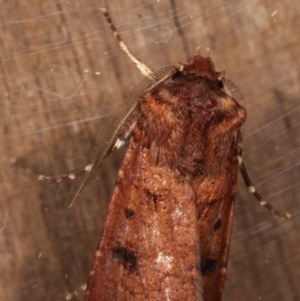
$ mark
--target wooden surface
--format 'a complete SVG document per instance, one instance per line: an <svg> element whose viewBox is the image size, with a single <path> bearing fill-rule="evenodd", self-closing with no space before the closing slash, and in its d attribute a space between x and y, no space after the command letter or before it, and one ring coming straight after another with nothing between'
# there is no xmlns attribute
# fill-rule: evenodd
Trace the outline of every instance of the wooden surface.
<svg viewBox="0 0 300 301"><path fill-rule="evenodd" d="M296 0L186 1L100 1L96 0L56 2L31 0L29 4L21 0L1 2L0 51L1 66L0 75L1 126L0 161L0 259L1 273L0 300L12 301L83 299L82 286L86 281L100 233L103 219L122 153L110 157L90 182L72 208L68 211L67 207L81 181L57 183L39 183L31 171L49 174L59 174L85 166L91 157L99 129L141 77L119 49L98 8L107 5L118 29L135 54L155 68L168 63L185 62L196 47L201 46L203 51L209 47L218 70L225 70L244 95L248 118L243 128L245 162L258 190L274 205L293 214L292 221L285 221L272 215L256 203L240 182L237 201L227 280L223 300L300 300L299 272L300 266L299 212L300 208L300 145L299 122L300 111L299 84L299 52L300 2ZM17 160L19 168L10 163Z"/></svg>

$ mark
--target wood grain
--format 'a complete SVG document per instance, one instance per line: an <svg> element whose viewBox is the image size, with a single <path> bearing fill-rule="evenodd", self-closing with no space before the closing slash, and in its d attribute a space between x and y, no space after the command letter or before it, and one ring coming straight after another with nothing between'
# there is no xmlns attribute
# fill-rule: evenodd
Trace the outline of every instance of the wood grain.
<svg viewBox="0 0 300 301"><path fill-rule="evenodd" d="M11 166L11 159L21 158L21 163L43 173L57 174L84 166L88 163L95 144L98 130L121 101L141 78L139 74L123 56L98 10L103 5L102 1L48 2L32 0L29 4L19 1L11 1L1 4L0 48L1 70L0 92L1 98L1 150L0 247L2 276L0 290L0 299L9 301L22 300L65 300L67 294L77 291L72 300L83 300L83 293L80 286L86 282L96 246L99 239L103 219L122 153L109 157L99 173L95 176L71 210L66 209L80 181L51 184L37 182L29 170ZM155 68L168 63L184 62L197 46L209 47L218 70L226 70L227 76L235 82L244 95L248 118L243 130L245 161L256 186L266 198L279 208L292 213L293 221L285 222L271 215L253 202L243 185L239 185L235 220L224 300L294 300L299 300L300 290L298 284L299 254L299 155L300 137L298 128L299 104L299 2L294 0L280 1L189 1L141 1L121 2L112 0L107 5L118 29L135 54Z"/></svg>

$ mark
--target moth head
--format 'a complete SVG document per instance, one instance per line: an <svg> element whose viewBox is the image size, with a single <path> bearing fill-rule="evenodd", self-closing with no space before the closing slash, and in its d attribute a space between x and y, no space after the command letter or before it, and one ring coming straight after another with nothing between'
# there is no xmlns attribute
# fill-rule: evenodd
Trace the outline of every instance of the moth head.
<svg viewBox="0 0 300 301"><path fill-rule="evenodd" d="M184 65L180 64L179 69L183 75L194 75L198 76L205 77L211 80L218 80L218 81L222 80L225 76L225 71L217 72L215 68L214 64L210 56L210 52L208 48L207 50L205 58L199 54L199 46L195 51L191 58L189 59L188 64Z"/></svg>

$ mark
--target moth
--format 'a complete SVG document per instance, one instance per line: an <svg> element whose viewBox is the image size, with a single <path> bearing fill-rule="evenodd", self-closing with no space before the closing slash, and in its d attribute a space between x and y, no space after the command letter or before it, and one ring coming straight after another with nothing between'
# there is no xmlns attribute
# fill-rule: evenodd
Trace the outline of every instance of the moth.
<svg viewBox="0 0 300 301"><path fill-rule="evenodd" d="M241 145L242 139L240 130L246 118L246 111L239 103L243 98L237 87L225 75L225 71L217 72L208 50L203 58L197 49L186 64L167 65L153 71L131 53L115 28L106 9L102 9L103 13L122 49L145 77L132 91L103 131L92 162L85 169L85 177L74 199L77 197L102 160L114 149L129 141L109 207L100 242L98 246L86 289L85 301L97 301L120 300L132 301L193 300L216 301L221 300L226 273L236 191L238 168L248 188L261 205L280 216L290 218L290 214L280 212L262 198L252 184L243 162ZM73 173L65 176L73 179L78 173ZM40 176L40 180L51 180L51 177Z"/></svg>

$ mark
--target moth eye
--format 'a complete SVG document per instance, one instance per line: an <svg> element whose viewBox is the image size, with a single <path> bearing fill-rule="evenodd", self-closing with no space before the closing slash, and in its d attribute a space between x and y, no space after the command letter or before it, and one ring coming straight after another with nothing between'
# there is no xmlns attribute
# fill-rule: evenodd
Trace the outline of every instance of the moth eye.
<svg viewBox="0 0 300 301"><path fill-rule="evenodd" d="M224 90L224 85L225 87L223 80L221 79L219 80L218 81L218 88Z"/></svg>

